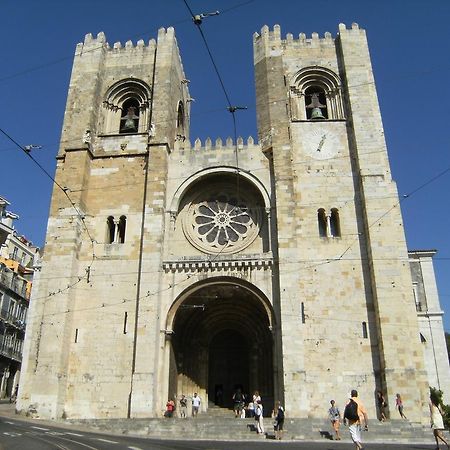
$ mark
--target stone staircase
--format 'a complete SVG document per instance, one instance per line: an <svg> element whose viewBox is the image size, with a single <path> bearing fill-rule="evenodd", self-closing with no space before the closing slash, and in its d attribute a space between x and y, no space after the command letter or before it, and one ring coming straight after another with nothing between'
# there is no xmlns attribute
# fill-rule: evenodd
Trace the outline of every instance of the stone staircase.
<svg viewBox="0 0 450 450"><path fill-rule="evenodd" d="M207 413L200 414L195 418L190 417L183 419L177 417L171 418L131 419L77 420L65 421L75 425L86 427L97 431L170 439L240 440L253 440L274 439L273 421L270 417L264 418L266 435L257 435L254 419L245 419L235 418L232 410L210 406ZM369 422L369 431L363 433L363 441L368 442L386 442L423 443L432 444L434 440L430 428L403 420L393 420L382 423L374 420ZM332 431L328 420L286 418L283 440L300 440L313 441L331 439ZM346 426L341 426L341 433L343 441L349 441L349 434Z"/></svg>

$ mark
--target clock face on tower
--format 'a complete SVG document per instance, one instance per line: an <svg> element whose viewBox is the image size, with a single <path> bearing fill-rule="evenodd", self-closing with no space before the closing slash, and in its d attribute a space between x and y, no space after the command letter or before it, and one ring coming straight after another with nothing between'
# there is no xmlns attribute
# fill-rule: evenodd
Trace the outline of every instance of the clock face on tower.
<svg viewBox="0 0 450 450"><path fill-rule="evenodd" d="M338 136L332 131L324 127L317 124L304 138L304 145L306 153L314 159L323 160L334 157L340 151L340 144Z"/></svg>

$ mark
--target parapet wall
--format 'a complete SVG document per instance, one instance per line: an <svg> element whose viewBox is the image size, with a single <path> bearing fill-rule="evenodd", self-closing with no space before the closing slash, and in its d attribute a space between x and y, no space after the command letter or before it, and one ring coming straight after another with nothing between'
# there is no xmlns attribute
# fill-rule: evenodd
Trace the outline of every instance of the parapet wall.
<svg viewBox="0 0 450 450"><path fill-rule="evenodd" d="M266 25L261 28L261 33L254 33L253 38L255 54L255 62L262 56L267 55L275 56L281 49L288 47L307 47L311 48L330 47L335 47L335 39L329 31L325 32L322 38L317 32L313 32L309 38L305 33L299 33L298 38L294 38L293 33L287 33L285 39L282 39L281 33L281 29L279 25L274 25L272 30ZM352 23L351 27L347 28L342 22L339 26L339 32L337 36L344 32L357 33L358 35L366 32L356 23Z"/></svg>
<svg viewBox="0 0 450 450"><path fill-rule="evenodd" d="M150 39L146 45L143 39L139 39L135 45L132 40L127 40L124 45L119 41L114 43L111 47L107 40L104 32L99 32L95 38L91 33L86 34L83 42L76 45L76 55L81 55L87 51L94 51L98 49L102 49L116 53L119 52L124 53L139 50L154 50L156 46L156 39ZM158 31L158 42L175 39L175 34L173 26L168 28L160 28Z"/></svg>
<svg viewBox="0 0 450 450"><path fill-rule="evenodd" d="M182 152L205 152L209 151L222 152L236 151L236 146L239 151L254 151L261 152L261 147L259 143L255 143L253 137L249 136L245 143L242 137L237 138L235 143L232 137L227 137L224 142L221 137L216 139L213 141L209 136L205 139L204 143L198 138L195 140L193 146L189 140L182 141L178 141L178 149Z"/></svg>

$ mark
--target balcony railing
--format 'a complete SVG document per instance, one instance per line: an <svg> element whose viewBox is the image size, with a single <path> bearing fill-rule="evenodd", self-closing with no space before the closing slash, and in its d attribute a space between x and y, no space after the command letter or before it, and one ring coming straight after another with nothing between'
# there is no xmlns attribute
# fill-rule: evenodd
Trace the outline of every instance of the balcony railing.
<svg viewBox="0 0 450 450"><path fill-rule="evenodd" d="M28 298L27 293L27 282L22 279L14 277L12 272L7 271L3 270L0 273L0 283L20 296L24 298Z"/></svg>
<svg viewBox="0 0 450 450"><path fill-rule="evenodd" d="M13 346L4 345L0 345L0 354L15 360L20 361L22 360L22 354L16 350L14 350Z"/></svg>
<svg viewBox="0 0 450 450"><path fill-rule="evenodd" d="M6 327L13 328L19 331L24 332L26 328L26 324L24 320L18 319L16 315L9 312L5 310L0 310L0 324Z"/></svg>

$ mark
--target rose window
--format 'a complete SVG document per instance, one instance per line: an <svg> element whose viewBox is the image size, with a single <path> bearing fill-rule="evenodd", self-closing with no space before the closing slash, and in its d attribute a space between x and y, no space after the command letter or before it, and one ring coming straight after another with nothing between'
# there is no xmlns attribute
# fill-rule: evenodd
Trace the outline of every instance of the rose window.
<svg viewBox="0 0 450 450"><path fill-rule="evenodd" d="M231 253L242 249L249 245L257 236L259 229L259 208L249 208L249 200L240 195L238 200L236 195L223 191L215 192L207 196L203 194L190 204L184 225L185 232L191 243L201 250L209 252Z"/></svg>

